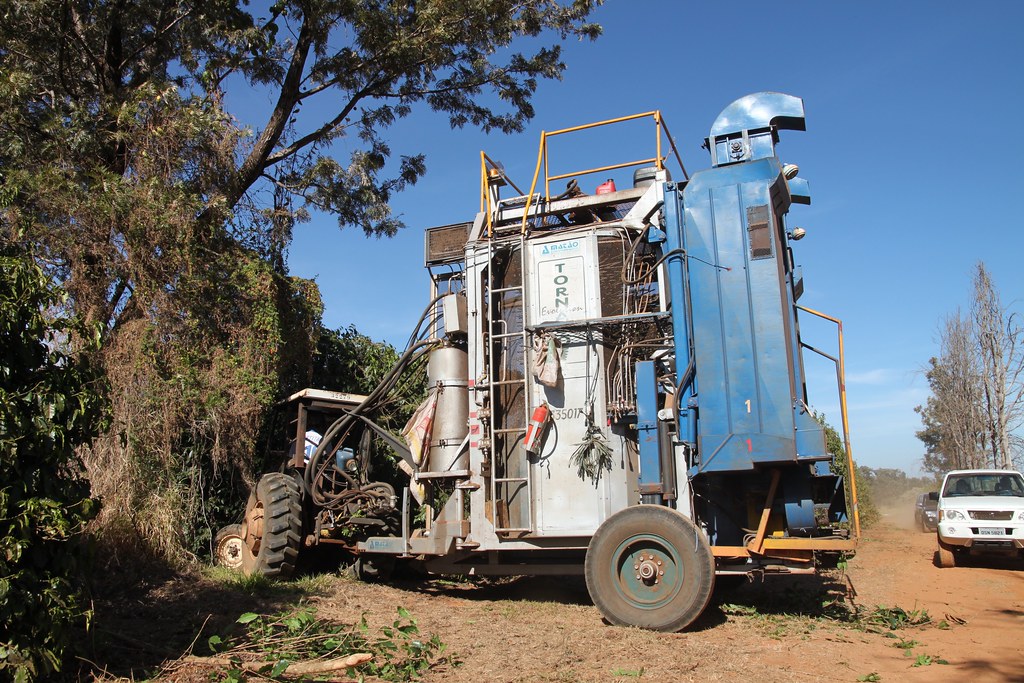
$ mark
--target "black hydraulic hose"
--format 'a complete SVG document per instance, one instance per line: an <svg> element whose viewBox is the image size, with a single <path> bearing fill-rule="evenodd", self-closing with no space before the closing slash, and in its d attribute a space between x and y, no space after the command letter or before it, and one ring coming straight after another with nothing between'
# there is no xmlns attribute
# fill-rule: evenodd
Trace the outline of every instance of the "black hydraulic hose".
<svg viewBox="0 0 1024 683"><path fill-rule="evenodd" d="M675 397L676 403L674 413L674 419L677 438L681 435L681 426L679 422L679 416L681 407L679 404L682 398L682 392L686 390L691 384L695 374L695 363L692 354L689 363L675 388Z"/></svg>
<svg viewBox="0 0 1024 683"><path fill-rule="evenodd" d="M419 338L421 333L420 329L424 321L430 314L436 304L445 296L449 293L437 294L426 306L408 340L406 345L406 349L410 348Z"/></svg>
<svg viewBox="0 0 1024 683"><path fill-rule="evenodd" d="M402 371L411 361L417 359L423 352L423 348L434 345L432 341L415 342L406 350L388 373L362 402L340 417L330 426L312 455L304 473L304 482L307 491L312 492L313 475L329 445L339 433L346 432L354 425L357 416L375 407L379 400L390 392Z"/></svg>
<svg viewBox="0 0 1024 683"><path fill-rule="evenodd" d="M649 276L653 271L670 257L679 254L686 255L686 250L682 248L676 248L666 252L651 265L647 273L644 274L633 280L629 280L625 279L625 272L624 267L621 275L623 284L629 285L638 284Z"/></svg>
<svg viewBox="0 0 1024 683"><path fill-rule="evenodd" d="M421 331L423 324L428 318L437 319L431 314L435 306L446 294L439 294L432 298L423 311L407 342L405 349L393 367L362 402L336 420L328 429L307 463L303 477L303 483L306 491L315 498L313 483L314 476L328 447L340 433L342 437L337 443L342 443L349 430L353 427L358 416L367 411L377 408L379 403L394 387L403 370L423 355L422 348L434 345L433 341L420 341L421 335L429 329Z"/></svg>

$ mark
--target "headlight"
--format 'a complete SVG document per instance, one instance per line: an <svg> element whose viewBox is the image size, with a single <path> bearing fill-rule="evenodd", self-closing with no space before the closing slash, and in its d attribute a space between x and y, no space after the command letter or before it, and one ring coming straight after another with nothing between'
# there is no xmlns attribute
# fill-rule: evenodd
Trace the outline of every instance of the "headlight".
<svg viewBox="0 0 1024 683"><path fill-rule="evenodd" d="M1024 521L1024 510L1023 510L1019 512L1017 516L1017 519L1021 521Z"/></svg>
<svg viewBox="0 0 1024 683"><path fill-rule="evenodd" d="M940 513L940 519L953 520L958 519L965 520L966 516L961 512L957 510L942 510Z"/></svg>

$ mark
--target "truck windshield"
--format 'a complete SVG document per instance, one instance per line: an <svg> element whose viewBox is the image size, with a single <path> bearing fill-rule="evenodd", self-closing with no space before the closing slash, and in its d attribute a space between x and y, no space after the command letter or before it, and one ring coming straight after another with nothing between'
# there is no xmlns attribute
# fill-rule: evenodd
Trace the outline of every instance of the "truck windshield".
<svg viewBox="0 0 1024 683"><path fill-rule="evenodd" d="M1019 474L981 473L950 476L947 480L942 495L946 497L971 496L1011 496L1024 497L1024 479Z"/></svg>

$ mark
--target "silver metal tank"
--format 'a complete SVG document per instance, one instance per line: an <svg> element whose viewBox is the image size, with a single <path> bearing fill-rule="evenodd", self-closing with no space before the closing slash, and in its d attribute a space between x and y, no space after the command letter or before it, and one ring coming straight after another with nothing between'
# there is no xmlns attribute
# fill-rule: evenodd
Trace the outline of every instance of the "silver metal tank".
<svg viewBox="0 0 1024 683"><path fill-rule="evenodd" d="M468 433L468 355L465 350L452 346L446 346L432 351L428 361L428 386L437 388L437 402L431 434L428 460L422 469L433 472L443 472L468 469L468 449L463 449L460 457L460 447Z"/></svg>

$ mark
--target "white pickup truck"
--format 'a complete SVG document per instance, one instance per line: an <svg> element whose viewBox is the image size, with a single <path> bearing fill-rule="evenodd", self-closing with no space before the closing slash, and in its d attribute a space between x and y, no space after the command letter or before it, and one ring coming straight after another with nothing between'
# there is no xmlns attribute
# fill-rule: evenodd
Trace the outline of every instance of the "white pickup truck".
<svg viewBox="0 0 1024 683"><path fill-rule="evenodd" d="M967 554L998 553L1024 558L1024 476L1014 470L960 470L950 472L945 476L938 500L938 566L951 567L956 565L959 558Z"/></svg>

